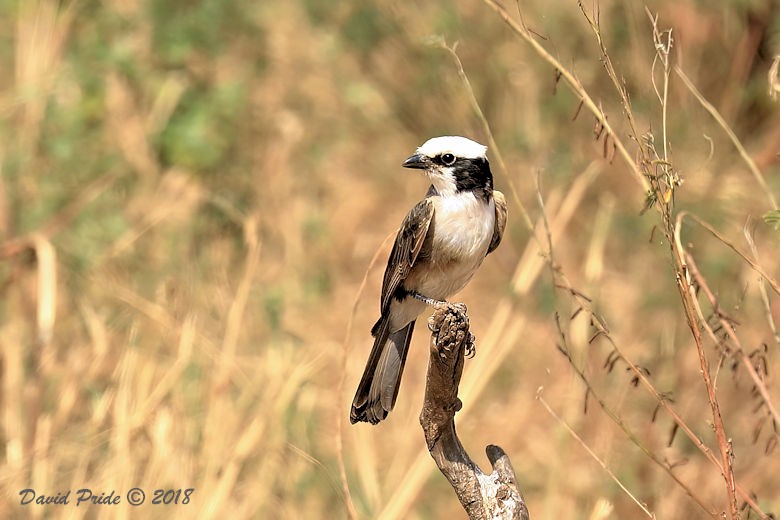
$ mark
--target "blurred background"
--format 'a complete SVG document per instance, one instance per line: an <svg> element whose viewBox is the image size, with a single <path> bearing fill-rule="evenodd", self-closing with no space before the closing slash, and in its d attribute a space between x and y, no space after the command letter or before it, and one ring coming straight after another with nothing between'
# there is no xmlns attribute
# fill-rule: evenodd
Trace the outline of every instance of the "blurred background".
<svg viewBox="0 0 780 520"><path fill-rule="evenodd" d="M0 412L0 517L348 518L464 518L452 489L427 454L419 421L429 339L422 321L417 329L396 408L381 426L348 425L348 408L370 347L383 267L398 223L428 189L423 177L399 164L430 136L453 134L490 141L447 44L455 48L497 145L489 150L497 188L508 194L510 218L504 241L457 300L467 302L478 353L466 362L456 425L467 451L487 471L484 445L494 443L508 451L533 518L640 518L645 515L583 446L587 446L657 518L702 518L727 509L723 478L644 388L635 386L623 363L604 369L611 348L564 291L556 290L539 248L546 243L540 197L550 224L556 266L591 302L625 355L648 371L650 379L703 441L717 452L696 350L686 325L657 211L643 212L645 193L556 72L480 0L393 1L91 0L0 2L0 200ZM646 3L661 29L673 28L672 57L740 139L775 196L780 196L780 102L770 98L769 67L780 52L780 8L773 0L684 1ZM667 128L670 156L684 183L675 191L675 205L706 220L772 275L778 276L778 231L761 219L773 206L724 131L673 72L670 79ZM772 291L765 300L758 275L723 243L687 220L681 236L715 295L777 403L778 339L773 327L780 310ZM766 512L780 510L777 429L740 362L705 337L739 482ZM523 20L547 50L576 75L634 154L618 95L605 72L596 40L576 2L521 1ZM604 0L599 15L605 45L627 89L640 132L652 132L661 150L662 110L652 83L663 84L644 3ZM19 506L19 491L28 487L48 495L83 488L121 494L136 486L147 492L147 503L137 509L121 506ZM190 504L151 505L152 491L194 488ZM560 351L556 313L576 363L594 387L590 394ZM703 508L642 450L649 450L695 493ZM597 405L596 396L634 433L634 441ZM555 419L536 398L538 392L561 419ZM519 6L505 2L517 20ZM582 438L576 442L563 420Z"/></svg>

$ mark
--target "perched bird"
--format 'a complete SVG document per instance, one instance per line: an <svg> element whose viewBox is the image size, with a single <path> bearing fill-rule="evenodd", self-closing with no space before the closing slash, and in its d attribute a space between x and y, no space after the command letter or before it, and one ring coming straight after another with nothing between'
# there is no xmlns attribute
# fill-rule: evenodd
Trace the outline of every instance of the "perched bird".
<svg viewBox="0 0 780 520"><path fill-rule="evenodd" d="M403 163L403 167L422 170L431 183L427 195L406 216L396 237L383 278L380 305L381 316L371 330L375 340L351 407L350 423L363 421L375 424L384 419L394 406L416 319L428 304L444 301L466 286L486 256L499 245L505 228L507 216L506 202L502 193L493 189L493 179L486 153L487 147L457 135L431 138Z"/></svg>

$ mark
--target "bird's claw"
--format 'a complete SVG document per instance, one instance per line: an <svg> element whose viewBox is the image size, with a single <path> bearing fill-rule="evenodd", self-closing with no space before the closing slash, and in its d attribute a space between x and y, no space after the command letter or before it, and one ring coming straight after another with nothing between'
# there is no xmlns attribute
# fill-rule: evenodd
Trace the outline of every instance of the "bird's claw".
<svg viewBox="0 0 780 520"><path fill-rule="evenodd" d="M476 349L475 336L469 331L469 336L465 344L465 357L470 359L474 357L476 353Z"/></svg>

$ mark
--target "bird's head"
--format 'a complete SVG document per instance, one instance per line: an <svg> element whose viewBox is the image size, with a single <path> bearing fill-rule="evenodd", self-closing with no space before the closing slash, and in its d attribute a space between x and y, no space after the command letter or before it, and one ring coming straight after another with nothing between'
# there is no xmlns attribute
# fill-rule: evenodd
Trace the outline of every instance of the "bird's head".
<svg viewBox="0 0 780 520"><path fill-rule="evenodd" d="M403 167L423 170L439 195L450 195L465 191L478 191L484 193L491 193L493 186L493 180L486 154L487 147L469 139L458 136L443 136L429 139L422 145L402 164Z"/></svg>

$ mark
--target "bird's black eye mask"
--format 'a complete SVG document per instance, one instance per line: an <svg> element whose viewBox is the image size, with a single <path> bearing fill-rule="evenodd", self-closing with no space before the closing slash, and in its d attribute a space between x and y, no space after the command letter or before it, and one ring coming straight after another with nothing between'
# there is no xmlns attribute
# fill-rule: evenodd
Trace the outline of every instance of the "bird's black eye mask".
<svg viewBox="0 0 780 520"><path fill-rule="evenodd" d="M457 188L460 191L482 189L492 190L493 186L493 180L488 161L484 158L478 158L474 159L460 159L457 163L453 170Z"/></svg>

